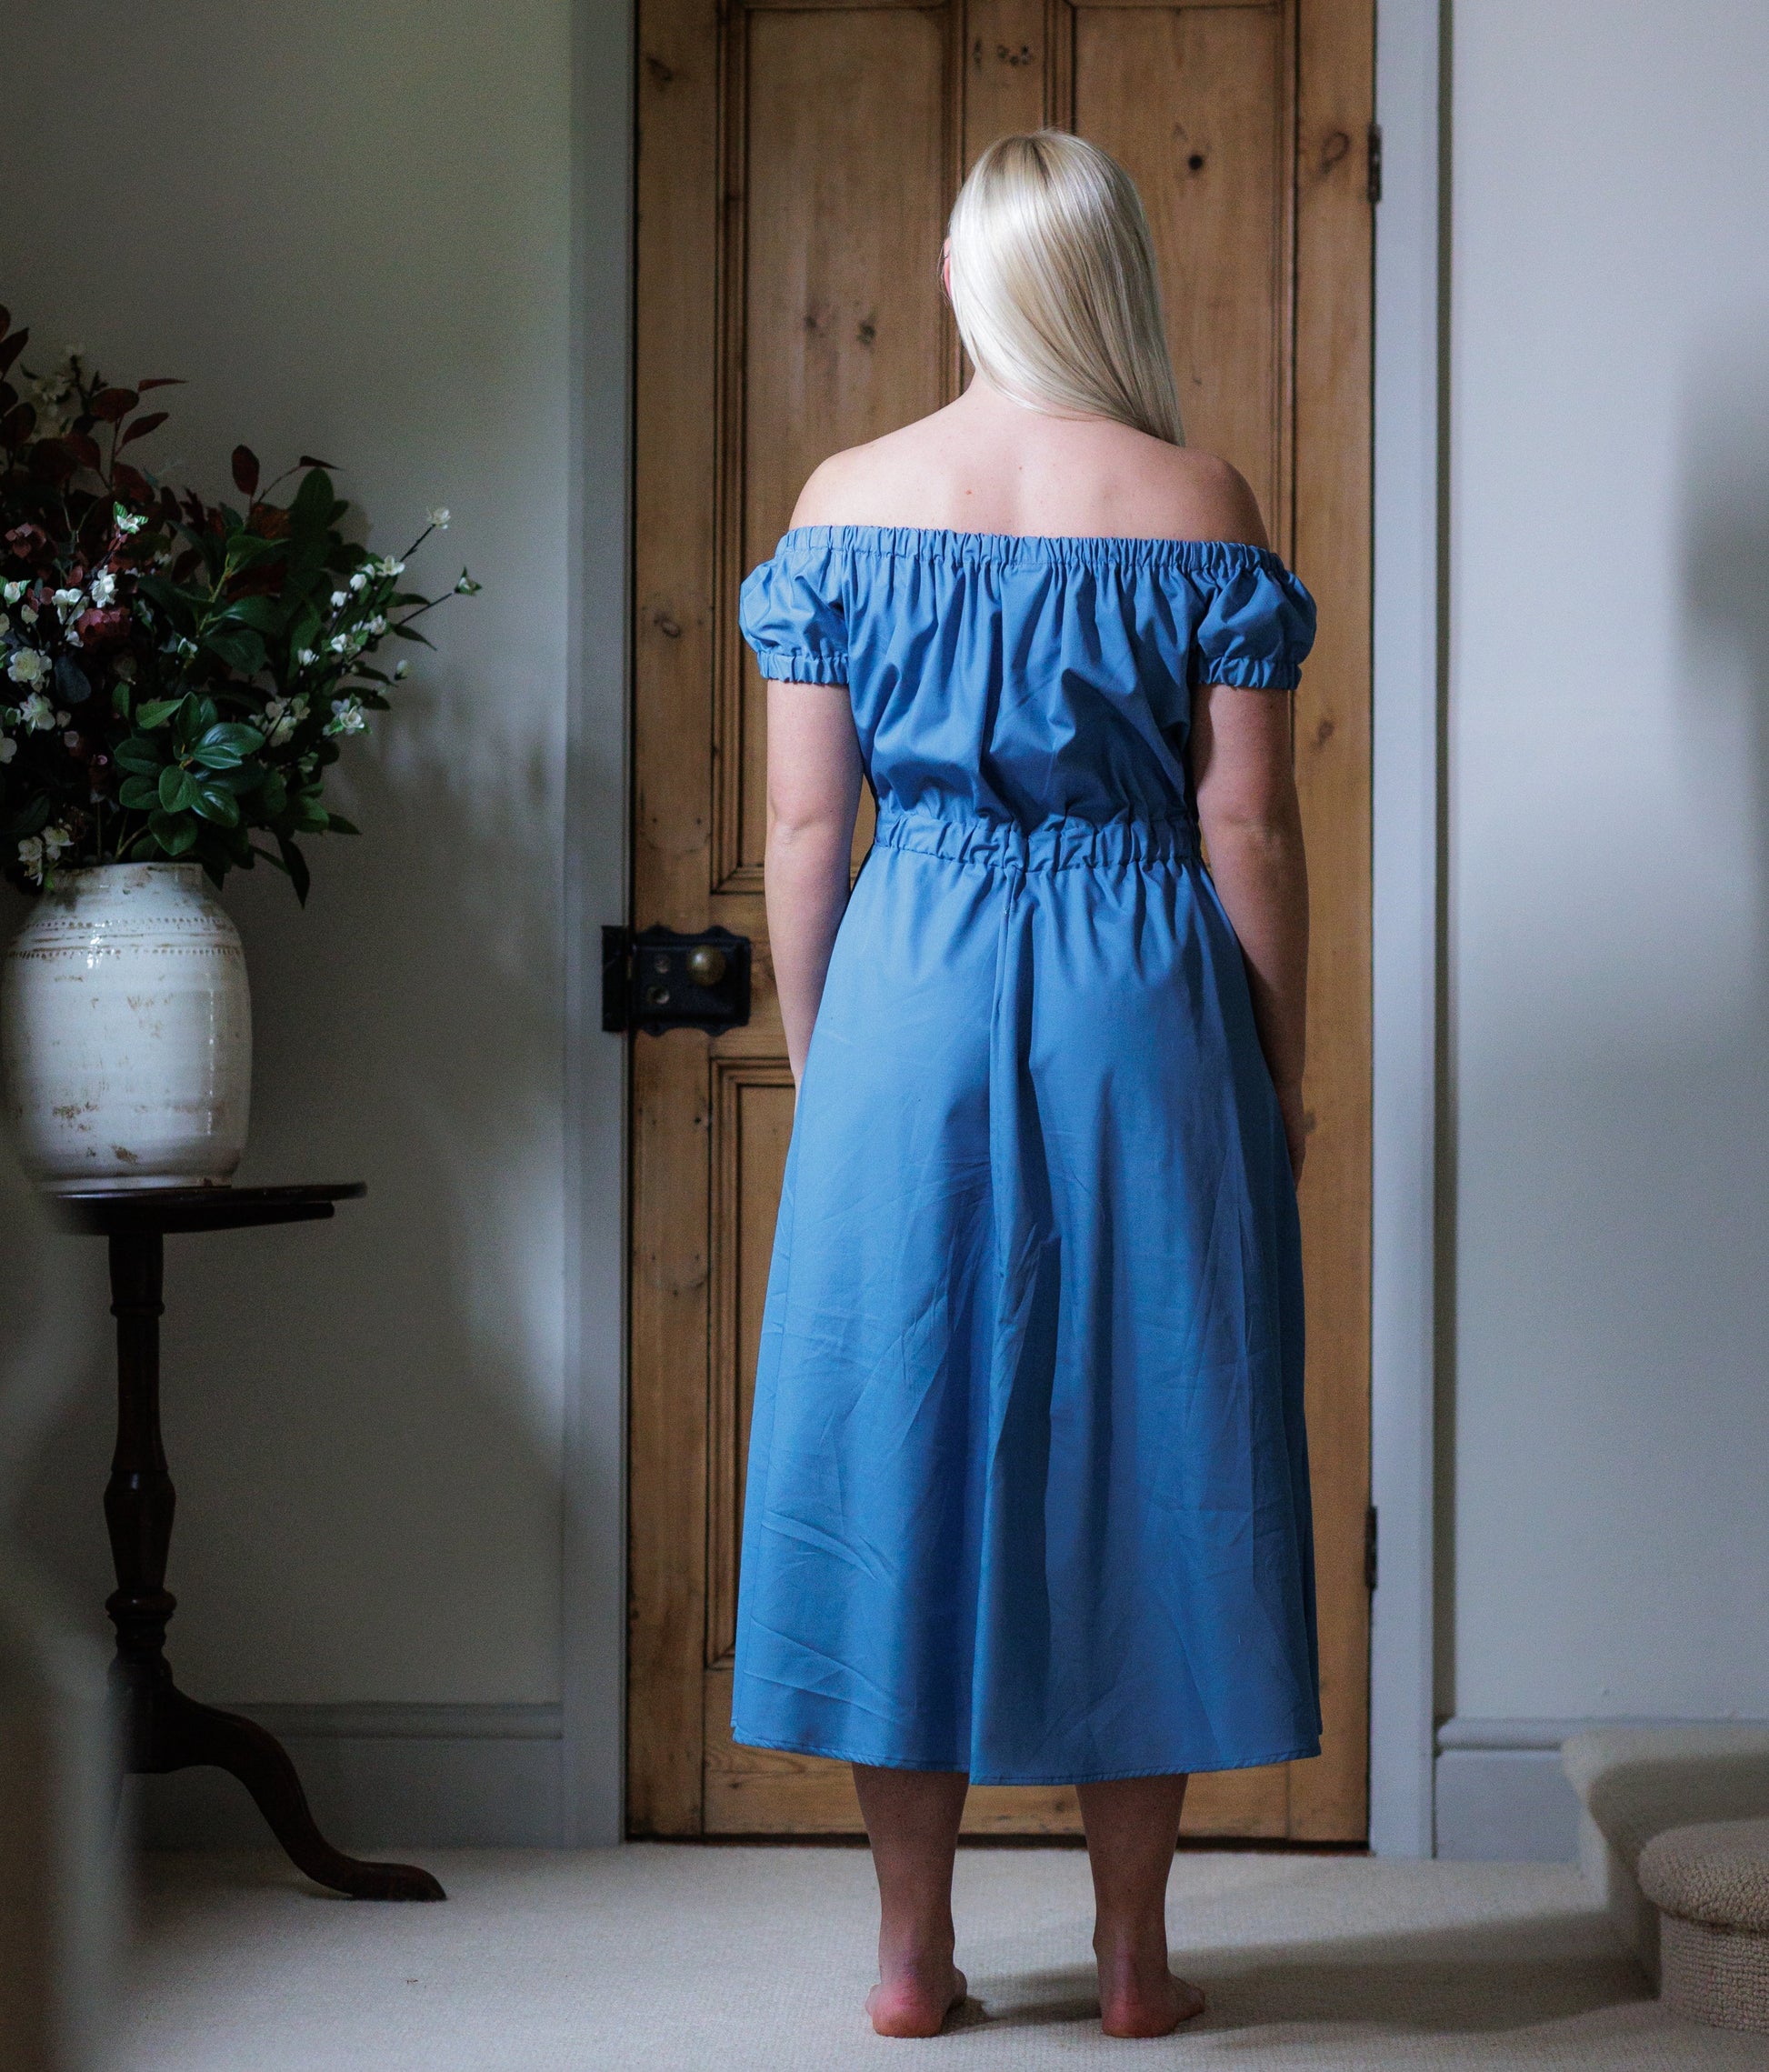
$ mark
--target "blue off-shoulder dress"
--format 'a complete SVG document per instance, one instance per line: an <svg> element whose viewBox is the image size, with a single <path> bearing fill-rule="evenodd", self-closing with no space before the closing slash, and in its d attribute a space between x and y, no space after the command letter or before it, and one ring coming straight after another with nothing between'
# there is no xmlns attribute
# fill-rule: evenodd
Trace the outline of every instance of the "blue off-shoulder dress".
<svg viewBox="0 0 1769 2072"><path fill-rule="evenodd" d="M738 1743L1010 1783L1058 1783L1246 1767L1317 1754L1320 1717L1303 1381L1304 1310L1296 1205L1276 1097L1257 1039L1241 951L1201 858L1185 746L1192 696L1201 683L1288 690L1314 636L1313 600L1273 553L1237 543L1028 537L843 526L794 529L742 587L741 624L766 677L848 687L878 828L841 922L798 1096L761 1331L742 1545L733 1726Z"/></svg>

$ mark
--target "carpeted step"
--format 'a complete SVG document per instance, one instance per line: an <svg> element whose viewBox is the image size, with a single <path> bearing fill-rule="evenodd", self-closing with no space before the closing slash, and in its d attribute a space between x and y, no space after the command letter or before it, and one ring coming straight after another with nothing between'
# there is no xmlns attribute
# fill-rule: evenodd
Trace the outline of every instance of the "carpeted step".
<svg viewBox="0 0 1769 2072"><path fill-rule="evenodd" d="M1660 1909L1661 1997L1674 2012L1712 2026L1769 2035L1769 1818L1695 1824L1661 1833L1644 1847L1638 1860L1638 1878L1644 1895Z"/></svg>
<svg viewBox="0 0 1769 2072"><path fill-rule="evenodd" d="M1769 1817L1769 1726L1759 1724L1600 1728L1570 1738L1562 1747L1562 1766L1582 1801L1581 1858L1589 1883L1652 1978L1659 1977L1659 1909L1643 1894L1636 1873L1643 1851L1658 1835L1690 1825Z"/></svg>

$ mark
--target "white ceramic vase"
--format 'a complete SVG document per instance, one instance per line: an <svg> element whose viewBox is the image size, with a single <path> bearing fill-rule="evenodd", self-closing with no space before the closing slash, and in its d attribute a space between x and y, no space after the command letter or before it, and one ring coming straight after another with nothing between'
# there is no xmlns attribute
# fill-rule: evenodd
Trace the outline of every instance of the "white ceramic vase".
<svg viewBox="0 0 1769 2072"><path fill-rule="evenodd" d="M245 966L238 932L195 864L162 863L61 870L9 948L0 980L0 1054L8 1122L26 1174L53 1192L99 1186L157 1187L227 1184L243 1155L248 1123L251 1080L251 1013Z"/></svg>

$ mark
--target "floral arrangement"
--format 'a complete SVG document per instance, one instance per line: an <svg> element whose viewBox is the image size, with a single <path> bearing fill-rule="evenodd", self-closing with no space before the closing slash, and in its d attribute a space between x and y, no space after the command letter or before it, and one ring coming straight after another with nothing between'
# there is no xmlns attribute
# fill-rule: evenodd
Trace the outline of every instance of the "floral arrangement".
<svg viewBox="0 0 1769 2072"><path fill-rule="evenodd" d="M400 586L406 561L450 516L437 508L404 556L378 556L345 538L329 464L308 455L262 490L260 461L244 445L233 450L232 476L245 507L206 503L124 457L169 415L141 403L165 378L112 386L73 347L55 373L9 378L29 337L0 308L0 870L21 889L47 886L56 869L123 861L195 860L215 882L260 858L287 873L304 904L309 882L300 838L357 830L322 802L325 772L409 668L404 660L388 671L371 660L390 638L430 645L415 623L442 600ZM469 596L480 588L464 568L451 592Z"/></svg>

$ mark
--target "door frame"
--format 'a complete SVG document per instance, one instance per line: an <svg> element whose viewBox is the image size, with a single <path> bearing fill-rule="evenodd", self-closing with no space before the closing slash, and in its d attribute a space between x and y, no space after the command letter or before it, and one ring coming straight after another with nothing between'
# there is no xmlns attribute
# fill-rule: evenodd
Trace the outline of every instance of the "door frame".
<svg viewBox="0 0 1769 2072"><path fill-rule="evenodd" d="M1380 1856L1434 1855L1435 1657L1440 1627L1447 1631L1437 1554L1438 1393L1452 1384L1446 1329L1453 1290L1447 1254L1452 1025L1443 993L1447 923L1441 862L1445 836L1447 464L1445 354L1448 281L1449 0L1376 0L1376 118L1383 136L1381 199L1374 212L1373 650L1373 959L1372 1500L1380 1522L1371 1636L1370 1847Z"/></svg>
<svg viewBox="0 0 1769 2072"><path fill-rule="evenodd" d="M1376 0L1376 113L1384 135L1383 195L1375 212L1374 446L1373 966L1372 1498L1381 1516L1381 1563L1371 1628L1370 1841L1378 1855L1431 1855L1437 1564L1434 1554L1435 1398L1447 1276L1441 1270L1444 1089L1442 847L1444 465L1442 335L1447 193L1444 0ZM610 1845L625 1836L629 1091L626 1040L600 1030L598 925L630 918L632 675L629 644L633 362L632 204L637 64L635 0L573 0L571 257L573 505L569 546L573 636L565 686L570 845L562 864L565 926L565 1378L561 1550L562 1844Z"/></svg>

